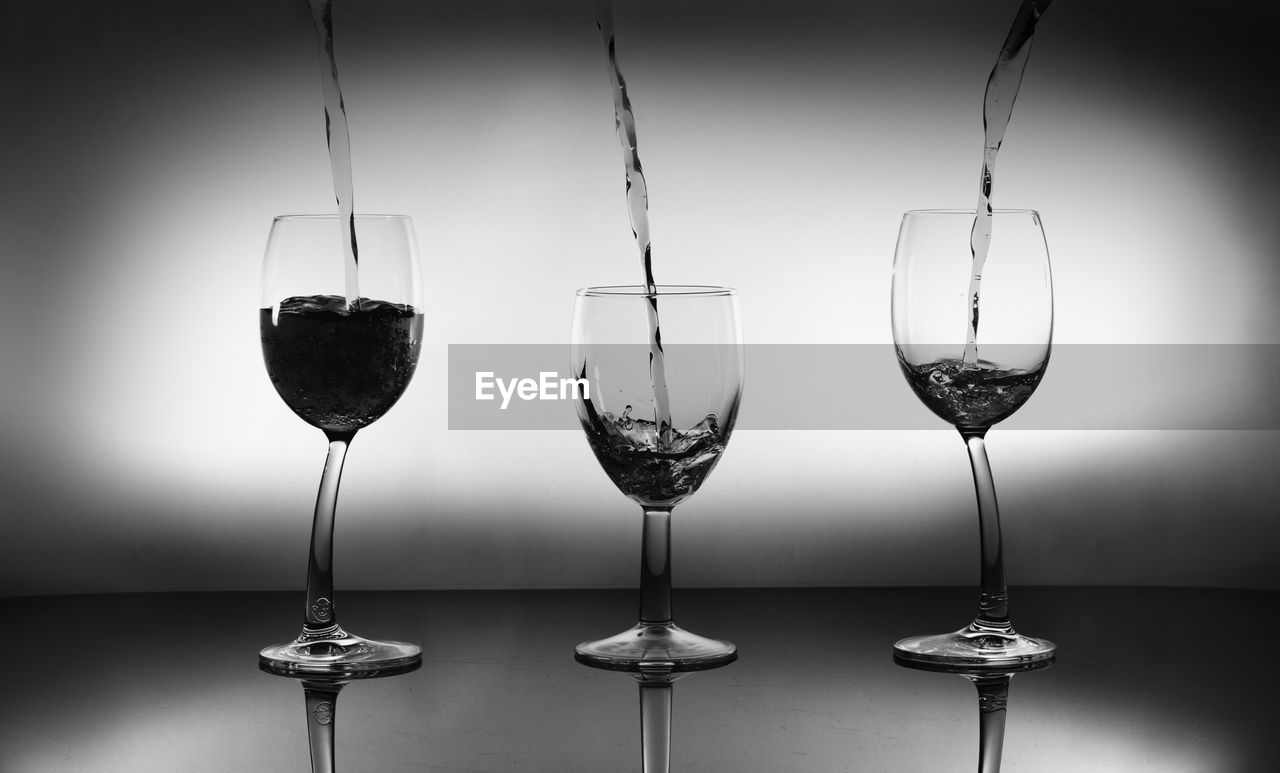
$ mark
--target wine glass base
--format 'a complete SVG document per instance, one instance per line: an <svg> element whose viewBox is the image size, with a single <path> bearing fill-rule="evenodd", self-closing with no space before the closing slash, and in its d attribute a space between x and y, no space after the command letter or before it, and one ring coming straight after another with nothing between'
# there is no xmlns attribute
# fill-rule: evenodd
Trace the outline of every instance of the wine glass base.
<svg viewBox="0 0 1280 773"><path fill-rule="evenodd" d="M900 640L894 646L894 660L900 663L933 670L961 669L966 671L997 670L1025 670L1047 664L1056 656L1056 645L1051 641L1024 636L1013 631L1005 632L993 631L971 625L953 633L910 637Z"/></svg>
<svg viewBox="0 0 1280 773"><path fill-rule="evenodd" d="M269 646L259 652L259 664L262 669L276 674L368 677L409 671L421 664L421 651L418 646L402 642L369 640L338 629L324 636L303 635L291 642Z"/></svg>
<svg viewBox="0 0 1280 773"><path fill-rule="evenodd" d="M593 667L624 671L638 672L660 665L675 671L690 671L716 668L737 660L737 650L734 643L706 638L681 629L673 623L655 624L642 622L619 634L601 640L581 643L575 649L575 660Z"/></svg>

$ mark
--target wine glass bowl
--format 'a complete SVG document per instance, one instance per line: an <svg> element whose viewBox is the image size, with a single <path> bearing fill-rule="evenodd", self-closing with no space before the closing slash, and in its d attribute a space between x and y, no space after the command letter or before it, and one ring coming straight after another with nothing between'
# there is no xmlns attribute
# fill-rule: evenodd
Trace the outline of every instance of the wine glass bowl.
<svg viewBox="0 0 1280 773"><path fill-rule="evenodd" d="M420 649L414 644L368 640L351 634L339 627L333 598L332 541L338 491L347 448L357 432L382 417L401 398L415 370L421 346L423 321L415 239L410 218L400 215L357 215L353 222L359 248L355 267L344 253L341 223L337 215L289 215L274 219L263 263L260 332L265 368L280 397L299 418L323 431L329 442L313 523L302 633L294 640L262 649L259 664L275 672L340 676L380 674L420 662Z"/></svg>
<svg viewBox="0 0 1280 773"><path fill-rule="evenodd" d="M682 671L715 667L737 658L734 644L702 637L675 626L670 609L670 517L673 508L693 495L718 463L734 427L743 385L743 355L735 291L726 288L691 286L624 286L588 288L577 292L571 346L572 374L587 384L575 402L579 418L596 459L618 489L643 508L640 622L614 637L578 645L576 659L593 666L631 671L660 662Z"/></svg>
<svg viewBox="0 0 1280 773"><path fill-rule="evenodd" d="M977 494L981 543L981 588L977 618L966 628L948 634L912 637L895 643L895 659L934 667L1005 668L1053 659L1054 643L1021 635L1014 630L1009 617L998 509L984 438L992 425L1009 417L1029 399L1043 377L1050 355L1053 321L1052 282L1048 251L1039 214L1032 210L995 210L992 215L990 249L981 267L974 266L970 237L976 218L973 210L916 210L904 214L895 253L892 295L892 323L896 354L905 379L923 403L960 432L969 454Z"/></svg>
<svg viewBox="0 0 1280 773"><path fill-rule="evenodd" d="M1053 317L1052 284L1048 256L1039 215L1033 210L996 210L992 217L992 240L981 274L977 344L979 356L974 363L964 362L973 305L969 292L973 265L969 234L974 218L973 210L918 210L905 213L895 256L892 297L893 334L898 361L912 389L933 412L957 427L987 428L1011 415L1029 398L1042 376L1049 359Z"/></svg>

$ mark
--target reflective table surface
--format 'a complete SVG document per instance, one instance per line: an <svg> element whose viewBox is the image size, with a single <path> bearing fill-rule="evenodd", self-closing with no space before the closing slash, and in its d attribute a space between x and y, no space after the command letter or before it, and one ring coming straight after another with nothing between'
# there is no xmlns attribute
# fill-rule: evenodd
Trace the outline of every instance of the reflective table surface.
<svg viewBox="0 0 1280 773"><path fill-rule="evenodd" d="M688 629L736 642L741 658L727 667L671 678L656 672L642 679L575 663L574 644L631 625L637 599L624 591L339 592L342 620L358 632L421 643L424 663L409 673L334 685L266 674L258 668L258 649L294 635L301 619L301 593L172 594L1 599L7 677L0 734L0 770L11 773L58 771L310 771L312 742L330 743L338 771L642 771L642 718L650 763L668 754L675 771L971 771L977 769L982 718L1003 709L1003 771L1210 771L1222 773L1280 770L1280 669L1273 644L1280 640L1280 593L1254 591L1112 588L1014 588L1013 619L1021 630L1055 640L1060 650L1052 667L1011 677L1005 704L999 690L982 698L971 679L896 666L890 646L900 637L961 627L971 616L975 592L967 589L675 590L676 618Z"/></svg>

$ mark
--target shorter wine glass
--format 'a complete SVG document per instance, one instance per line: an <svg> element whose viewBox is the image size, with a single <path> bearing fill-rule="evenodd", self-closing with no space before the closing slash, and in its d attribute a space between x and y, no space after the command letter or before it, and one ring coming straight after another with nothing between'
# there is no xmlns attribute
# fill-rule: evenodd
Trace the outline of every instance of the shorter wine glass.
<svg viewBox="0 0 1280 773"><path fill-rule="evenodd" d="M572 331L572 373L587 384L587 393L577 392L576 408L590 446L602 468L622 493L641 506L643 512L639 623L614 636L577 645L576 659L597 667L633 671L662 662L679 671L712 668L735 660L736 645L687 632L674 623L671 607L671 515L674 507L692 496L718 462L734 427L743 385L743 354L735 290L718 287L688 286L619 286L587 288L577 292Z"/></svg>
<svg viewBox="0 0 1280 773"><path fill-rule="evenodd" d="M981 588L978 613L971 625L952 633L905 638L894 645L898 660L998 669L1017 664L1052 659L1054 643L1017 634L1010 621L996 493L984 442L989 427L1013 414L1030 397L1043 376L1050 354L1053 317L1052 284L1048 252L1039 214L1031 210L996 210L992 216L990 249L983 266L974 268L970 236L976 226L974 210L917 210L904 214L895 254L892 289L892 324L896 353L903 373L915 393L933 412L958 429L969 453L978 502L981 552Z"/></svg>
<svg viewBox="0 0 1280 773"><path fill-rule="evenodd" d="M359 262L353 266L345 253L343 228L337 215L296 215L276 217L272 224L263 265L260 334L266 370L281 399L299 418L324 432L329 446L314 513L302 631L295 640L267 647L260 651L260 664L277 672L334 676L386 671L420 661L420 648L405 642L368 640L345 631L338 622L333 593L332 556L337 497L346 450L358 431L382 417L400 399L415 371L421 346L423 323L416 240L410 218L402 215L359 215L354 218L354 237L359 243Z"/></svg>

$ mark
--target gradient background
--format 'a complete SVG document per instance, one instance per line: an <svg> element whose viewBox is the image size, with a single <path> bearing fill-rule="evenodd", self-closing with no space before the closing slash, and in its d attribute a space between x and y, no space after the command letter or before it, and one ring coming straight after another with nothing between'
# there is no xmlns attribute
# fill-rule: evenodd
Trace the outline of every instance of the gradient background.
<svg viewBox="0 0 1280 773"><path fill-rule="evenodd" d="M191 2L6 2L0 12L0 153L2 421L0 595L199 589L299 589L324 440L280 403L263 371L257 337L258 271L273 215L333 210L315 43L302 0ZM641 519L598 468L578 431L449 432L446 399L447 344L566 342L574 288L638 280L602 46L587 2L337 2L336 45L351 126L357 211L407 213L415 219L425 268L427 339L417 377L399 406L357 439L347 465L337 530L339 588L631 586ZM623 2L616 9L619 60L637 110L640 153L648 176L658 281L738 287L750 343L888 343L889 267L903 209L973 206L980 155L982 89L1017 2ZM1280 243L1274 3L1061 1L1045 15L996 173L995 205L1040 209L1054 259L1059 343L1280 344ZM988 442L1003 506L1010 582L1280 587L1277 431L995 431ZM968 584L976 579L977 540L969 468L953 430L929 431L740 431L703 491L676 512L676 584L694 586ZM1158 393L1178 372L1099 374Z"/></svg>

